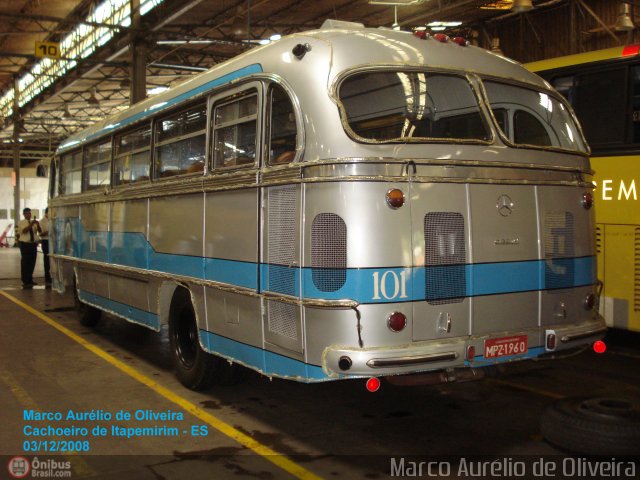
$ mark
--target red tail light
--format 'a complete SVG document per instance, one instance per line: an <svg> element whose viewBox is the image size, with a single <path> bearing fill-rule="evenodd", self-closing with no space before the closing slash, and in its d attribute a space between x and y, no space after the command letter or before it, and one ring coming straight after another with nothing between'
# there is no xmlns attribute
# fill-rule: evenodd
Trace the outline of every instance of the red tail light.
<svg viewBox="0 0 640 480"><path fill-rule="evenodd" d="M606 343L601 340L597 340L593 345L593 349L595 353L601 354L605 352L606 350Z"/></svg>
<svg viewBox="0 0 640 480"><path fill-rule="evenodd" d="M466 351L466 360L469 361L473 361L475 357L475 346L471 345L468 345Z"/></svg>
<svg viewBox="0 0 640 480"><path fill-rule="evenodd" d="M440 33L438 33L433 35L433 38L438 41L442 43L447 43L450 39L446 34Z"/></svg>
<svg viewBox="0 0 640 480"><path fill-rule="evenodd" d="M394 332L398 332L402 330L406 327L407 323L406 317L403 313L399 312L392 312L387 319L387 324L389 329Z"/></svg>
<svg viewBox="0 0 640 480"><path fill-rule="evenodd" d="M584 208L588 210L592 207L593 203L593 194L590 192L585 192L582 197L582 204Z"/></svg>
<svg viewBox="0 0 640 480"><path fill-rule="evenodd" d="M366 385L367 390L372 393L377 391L380 387L381 383L379 379L375 377L372 377L367 380Z"/></svg>

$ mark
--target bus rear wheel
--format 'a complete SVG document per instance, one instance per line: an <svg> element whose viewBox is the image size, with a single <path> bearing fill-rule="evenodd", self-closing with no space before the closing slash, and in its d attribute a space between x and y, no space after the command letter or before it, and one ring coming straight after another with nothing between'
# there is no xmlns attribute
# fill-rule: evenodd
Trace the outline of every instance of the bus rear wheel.
<svg viewBox="0 0 640 480"><path fill-rule="evenodd" d="M171 306L169 324L169 334L171 349L176 370L176 375L179 381L186 387L193 390L204 390L213 384L215 369L215 358L201 348L199 341L198 328L195 315L188 290L180 289L175 295Z"/></svg>
<svg viewBox="0 0 640 480"><path fill-rule="evenodd" d="M77 282L74 281L73 289L74 297L74 305L80 324L89 327L95 326L99 321L101 317L101 310L85 303L80 300L79 295L79 291L77 286Z"/></svg>

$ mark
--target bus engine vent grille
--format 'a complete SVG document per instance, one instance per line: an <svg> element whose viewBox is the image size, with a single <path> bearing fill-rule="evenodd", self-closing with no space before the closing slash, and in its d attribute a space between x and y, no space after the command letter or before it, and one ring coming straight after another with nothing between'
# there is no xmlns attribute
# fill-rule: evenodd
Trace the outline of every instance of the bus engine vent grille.
<svg viewBox="0 0 640 480"><path fill-rule="evenodd" d="M575 270L573 261L575 232L573 214L569 212L547 212L544 225L544 245L545 267L545 288L549 289L568 288L574 285Z"/></svg>
<svg viewBox="0 0 640 480"><path fill-rule="evenodd" d="M296 187L292 185L272 187L268 191L268 249L267 260L269 265L267 278L269 291L295 296L296 292L297 255L296 240L296 233L297 217L296 202L297 196Z"/></svg>
<svg viewBox="0 0 640 480"><path fill-rule="evenodd" d="M269 313L268 318L268 328L270 333L274 333L293 340L298 340L300 336L298 330L297 311L298 307L296 305L275 301L268 301L268 309Z"/></svg>
<svg viewBox="0 0 640 480"><path fill-rule="evenodd" d="M313 283L317 289L323 292L334 292L342 288L346 282L347 254L347 228L343 219L338 215L331 213L320 213L314 219L312 225L312 237L311 254L312 276Z"/></svg>
<svg viewBox="0 0 640 480"><path fill-rule="evenodd" d="M466 253L464 229L464 218L462 214L453 212L429 212L424 219L425 257L425 290L426 300L431 304L442 304L461 303L466 295Z"/></svg>

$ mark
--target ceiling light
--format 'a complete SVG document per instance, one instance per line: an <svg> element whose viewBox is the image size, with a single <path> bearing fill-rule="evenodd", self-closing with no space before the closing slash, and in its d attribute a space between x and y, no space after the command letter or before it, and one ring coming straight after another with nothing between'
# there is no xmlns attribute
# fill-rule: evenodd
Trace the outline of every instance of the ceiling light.
<svg viewBox="0 0 640 480"><path fill-rule="evenodd" d="M96 96L96 88L92 88L91 91L89 98L87 99L87 103L91 105L99 105L100 102L99 101Z"/></svg>
<svg viewBox="0 0 640 480"><path fill-rule="evenodd" d="M164 86L157 86L157 87L150 89L147 90L147 94L150 95L156 95L165 91L169 89L168 87Z"/></svg>
<svg viewBox="0 0 640 480"><path fill-rule="evenodd" d="M378 5L383 5L402 6L415 5L423 2L427 0L369 0L369 4Z"/></svg>
<svg viewBox="0 0 640 480"><path fill-rule="evenodd" d="M532 1L533 0L513 0L513 3L511 9L514 12L518 13L522 13L530 10L533 8Z"/></svg>
<svg viewBox="0 0 640 480"><path fill-rule="evenodd" d="M632 20L631 15L631 5L625 2L622 2L618 10L618 14L614 28L616 31L625 32L631 31L635 29L635 26Z"/></svg>

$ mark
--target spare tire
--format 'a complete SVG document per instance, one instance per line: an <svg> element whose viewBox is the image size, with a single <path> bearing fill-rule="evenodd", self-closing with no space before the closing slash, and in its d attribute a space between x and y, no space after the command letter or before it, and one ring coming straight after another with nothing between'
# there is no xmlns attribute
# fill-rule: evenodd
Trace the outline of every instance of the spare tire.
<svg viewBox="0 0 640 480"><path fill-rule="evenodd" d="M574 453L589 455L640 455L640 404L629 399L606 397L580 397L563 399L556 402L543 413L541 424L541 430L543 435L548 442L556 446Z"/></svg>

